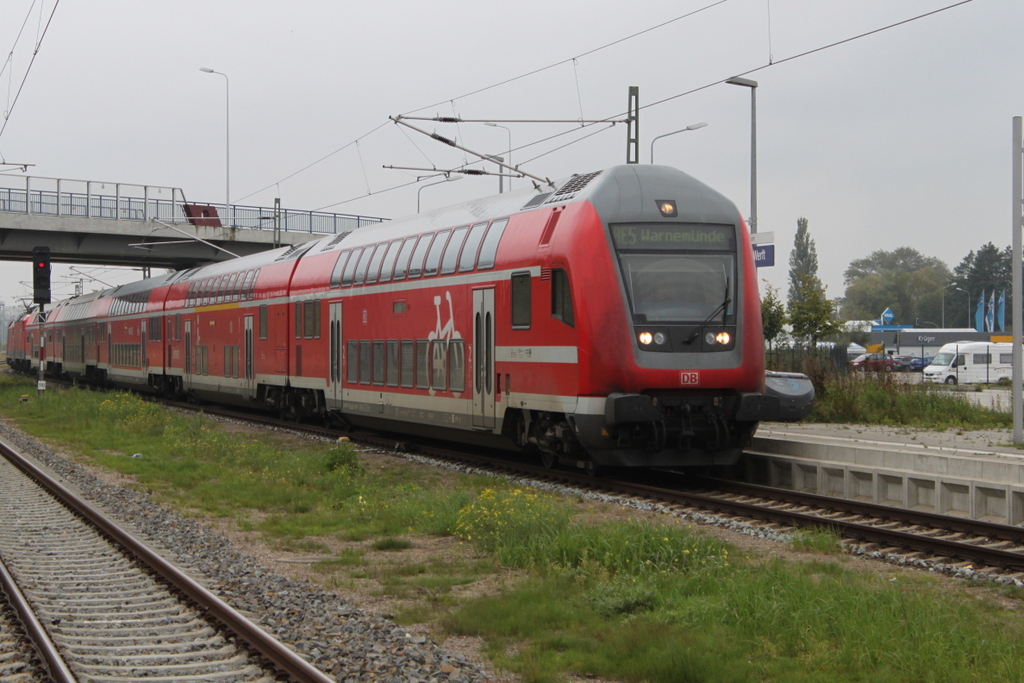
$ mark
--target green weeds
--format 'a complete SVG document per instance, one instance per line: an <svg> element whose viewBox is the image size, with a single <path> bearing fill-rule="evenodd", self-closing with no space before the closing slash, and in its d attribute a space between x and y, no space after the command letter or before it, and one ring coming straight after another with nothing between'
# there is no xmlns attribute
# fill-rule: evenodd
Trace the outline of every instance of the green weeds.
<svg viewBox="0 0 1024 683"><path fill-rule="evenodd" d="M941 585L928 575L857 573L845 568L834 533L797 531L792 547L822 554L812 562L792 563L749 555L670 518L635 521L608 514L591 515L593 504L517 488L491 478L456 475L388 457L360 456L351 446L230 432L208 418L165 411L129 395L50 390L37 399L29 383L0 375L0 410L29 432L56 441L84 461L132 476L137 485L171 507L206 516L231 516L241 529L259 533L278 548L323 558L312 567L325 586L344 591L359 588L396 600L394 611L406 623L430 622L436 633L480 635L496 665L517 672L527 683L557 682L570 675L634 682L705 681L710 683L892 681L999 681L1024 679L1024 637L1012 606L1024 597L1019 588L998 591L972 586ZM819 411L835 420L846 414L892 423L969 426L994 418L954 395L857 380L844 385L837 379L819 393Z"/></svg>

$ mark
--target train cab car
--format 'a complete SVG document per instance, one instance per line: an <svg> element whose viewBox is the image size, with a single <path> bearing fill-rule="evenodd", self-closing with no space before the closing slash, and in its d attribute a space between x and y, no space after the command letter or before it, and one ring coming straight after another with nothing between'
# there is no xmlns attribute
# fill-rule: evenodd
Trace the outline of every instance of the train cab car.
<svg viewBox="0 0 1024 683"><path fill-rule="evenodd" d="M805 414L813 391L766 389L760 310L749 234L736 207L720 194L681 171L661 166L627 165L575 176L542 189L526 188L287 247L146 280L58 304L45 329L59 341L57 362L49 370L114 385L264 407L285 416L538 451L545 465L678 467L732 464L761 420L793 420ZM10 364L29 371L38 357L40 321L27 315L14 343L9 340Z"/></svg>

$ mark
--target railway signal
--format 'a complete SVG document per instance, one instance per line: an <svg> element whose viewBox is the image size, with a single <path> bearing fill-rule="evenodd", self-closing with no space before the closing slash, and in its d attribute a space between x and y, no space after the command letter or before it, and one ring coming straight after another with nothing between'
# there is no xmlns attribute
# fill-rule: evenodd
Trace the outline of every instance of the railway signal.
<svg viewBox="0 0 1024 683"><path fill-rule="evenodd" d="M51 289L50 282L51 274L50 251L49 247L43 246L38 246L33 248L33 302L39 304L48 304L51 300Z"/></svg>

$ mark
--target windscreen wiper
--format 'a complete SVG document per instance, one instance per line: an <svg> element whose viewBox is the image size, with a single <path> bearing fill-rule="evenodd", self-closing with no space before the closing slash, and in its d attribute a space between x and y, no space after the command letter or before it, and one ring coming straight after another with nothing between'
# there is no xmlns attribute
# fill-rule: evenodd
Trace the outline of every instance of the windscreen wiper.
<svg viewBox="0 0 1024 683"><path fill-rule="evenodd" d="M729 305L732 301L729 295L730 289L730 283L729 278L726 278L725 293L724 299L696 329L683 343L689 345L693 343L703 331L704 329L719 312L722 311L722 326L724 327L726 323L726 318Z"/></svg>

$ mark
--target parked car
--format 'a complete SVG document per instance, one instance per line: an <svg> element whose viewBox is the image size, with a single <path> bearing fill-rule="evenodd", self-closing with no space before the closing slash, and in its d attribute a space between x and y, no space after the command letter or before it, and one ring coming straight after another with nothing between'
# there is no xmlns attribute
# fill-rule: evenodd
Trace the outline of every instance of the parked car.
<svg viewBox="0 0 1024 683"><path fill-rule="evenodd" d="M914 357L910 355L896 355L892 357L895 364L895 370L903 372L910 371Z"/></svg>
<svg viewBox="0 0 1024 683"><path fill-rule="evenodd" d="M909 370L913 372L920 372L931 363L933 356L927 356L923 357L913 357L910 363Z"/></svg>
<svg viewBox="0 0 1024 683"><path fill-rule="evenodd" d="M852 367L857 370L864 370L892 372L895 369L896 363L890 355L883 353L872 353L868 354L862 354L852 361Z"/></svg>

